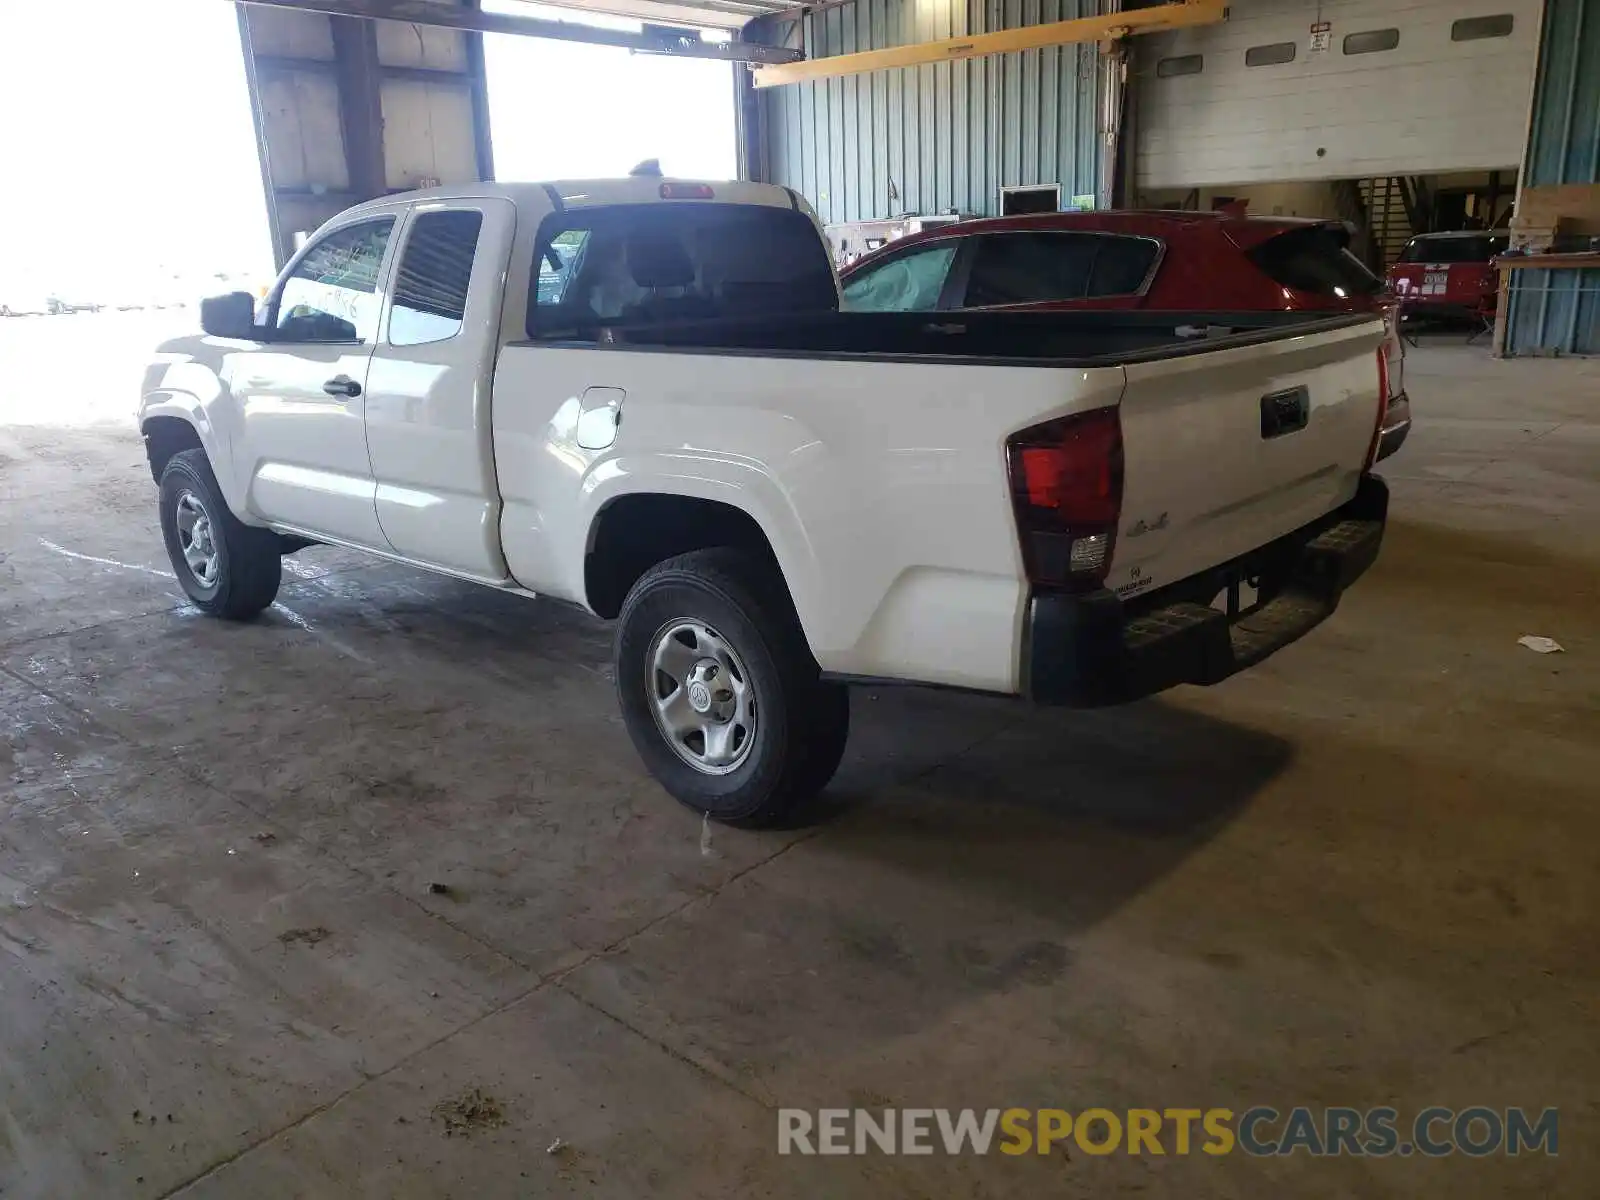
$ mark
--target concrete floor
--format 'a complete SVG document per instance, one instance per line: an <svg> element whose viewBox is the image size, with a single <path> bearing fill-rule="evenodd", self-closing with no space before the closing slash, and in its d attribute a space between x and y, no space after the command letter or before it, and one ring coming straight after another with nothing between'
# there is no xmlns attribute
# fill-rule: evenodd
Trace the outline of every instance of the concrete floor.
<svg viewBox="0 0 1600 1200"><path fill-rule="evenodd" d="M1600 844L1600 363L1496 361L1446 338L1410 355L1418 430L1391 467L1393 522L1382 560L1329 624L1246 677L1110 712L1073 713L911 689L856 692L854 740L821 823L785 834L706 830L643 775L613 710L607 628L578 614L319 549L295 558L278 608L251 626L211 623L182 605L156 534L154 492L127 418L140 360L165 314L0 321L0 1191L6 1197L579 1196L634 1197L1574 1196L1595 1194ZM1256 1104L1561 1107L1561 1157L1471 1160L1196 1157L778 1158L775 1107L1246 1107ZM450 1137L446 1106L477 1090L502 1115ZM1542 657L1516 644L1522 634L1555 636L1567 653Z"/></svg>

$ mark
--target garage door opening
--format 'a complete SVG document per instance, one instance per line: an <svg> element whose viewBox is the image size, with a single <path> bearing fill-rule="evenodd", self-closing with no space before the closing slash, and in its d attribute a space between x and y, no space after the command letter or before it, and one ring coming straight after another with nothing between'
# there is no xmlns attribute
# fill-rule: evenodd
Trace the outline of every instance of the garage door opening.
<svg viewBox="0 0 1600 1200"><path fill-rule="evenodd" d="M1253 217L1285 217L1343 221L1352 229L1351 250L1380 275L1406 257L1407 248L1417 236L1456 232L1505 231L1516 192L1517 169L1510 165L1504 170L1311 181L1252 182L1195 187L1141 189L1136 201L1141 207L1211 211L1226 210Z"/></svg>
<svg viewBox="0 0 1600 1200"><path fill-rule="evenodd" d="M496 176L503 181L622 176L643 159L658 158L666 175L727 180L737 173L733 70L732 63L636 53L619 48L490 34L483 38ZM509 0L488 0L484 10L638 32L641 22L567 9L534 6Z"/></svg>
<svg viewBox="0 0 1600 1200"><path fill-rule="evenodd" d="M6 113L6 180L0 197L0 358L7 366L6 386L0 389L0 425L75 425L128 420L140 364L157 342L194 326L197 297L238 288L254 288L271 279L272 260L234 9L208 0L164 0L160 3L113 6L85 0L7 8L0 45L0 111ZM57 384L67 362L76 385L65 391Z"/></svg>

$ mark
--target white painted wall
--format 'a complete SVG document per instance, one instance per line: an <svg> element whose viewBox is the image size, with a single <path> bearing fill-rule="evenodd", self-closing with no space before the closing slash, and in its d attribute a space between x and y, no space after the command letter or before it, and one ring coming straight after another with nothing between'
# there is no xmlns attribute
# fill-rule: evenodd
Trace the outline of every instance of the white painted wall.
<svg viewBox="0 0 1600 1200"><path fill-rule="evenodd" d="M1312 180L1516 167L1522 158L1536 57L1541 4L1534 0L1325 0L1236 0L1226 23L1137 39L1137 185L1142 190L1267 181ZM1452 42L1451 25L1461 17L1513 14L1514 30L1508 38ZM1346 34L1398 27L1401 39L1395 50L1347 56L1341 50ZM1247 68L1244 54L1251 47L1291 41L1298 44L1295 62ZM1158 59L1189 54L1205 55L1201 74L1159 78ZM1319 9L1333 29L1328 51L1310 53L1310 29Z"/></svg>

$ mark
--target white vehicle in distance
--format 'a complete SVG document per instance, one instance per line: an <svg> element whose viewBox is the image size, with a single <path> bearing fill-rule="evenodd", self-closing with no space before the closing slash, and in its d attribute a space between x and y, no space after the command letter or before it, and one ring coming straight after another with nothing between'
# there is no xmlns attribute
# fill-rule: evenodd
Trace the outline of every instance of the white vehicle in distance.
<svg viewBox="0 0 1600 1200"><path fill-rule="evenodd" d="M246 292L203 302L203 334L165 342L145 374L140 415L167 549L186 594L213 615L246 619L273 602L283 556L314 542L344 546L506 591L570 601L616 623L615 674L622 714L638 753L669 793L714 819L753 827L783 821L834 774L846 741L851 680L945 685L1068 705L1117 704L1182 683L1215 684L1321 623L1379 553L1388 493L1370 471L1383 404L1381 318L1270 313L1214 338L1205 313L842 313L827 241L805 201L778 186L636 179L469 186L385 197L341 213L309 240L260 304Z"/></svg>

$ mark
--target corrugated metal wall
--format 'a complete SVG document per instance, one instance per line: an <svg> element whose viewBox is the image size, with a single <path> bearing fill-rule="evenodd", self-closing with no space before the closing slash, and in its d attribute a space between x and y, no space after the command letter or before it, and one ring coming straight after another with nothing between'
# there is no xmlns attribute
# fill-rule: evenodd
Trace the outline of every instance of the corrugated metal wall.
<svg viewBox="0 0 1600 1200"><path fill-rule="evenodd" d="M1600 182L1600 3L1595 0L1548 0L1535 95L1525 186Z"/></svg>
<svg viewBox="0 0 1600 1200"><path fill-rule="evenodd" d="M800 190L827 222L881 218L907 212L997 213L1001 185L1060 183L1063 199L1100 191L1099 92L1100 54L1095 44L1065 46L790 85L759 92L765 136L762 178ZM804 46L808 58L880 48L1093 15L1111 6L1094 0L855 0L803 18Z"/></svg>
<svg viewBox="0 0 1600 1200"><path fill-rule="evenodd" d="M1552 270L1523 269L1514 272L1508 315L1506 352L1510 354L1600 354L1600 269L1568 269Z"/></svg>
<svg viewBox="0 0 1600 1200"><path fill-rule="evenodd" d="M1528 152L1525 185L1600 184L1600 0L1547 0ZM1506 326L1506 354L1600 354L1600 269L1525 270L1513 272Z"/></svg>

